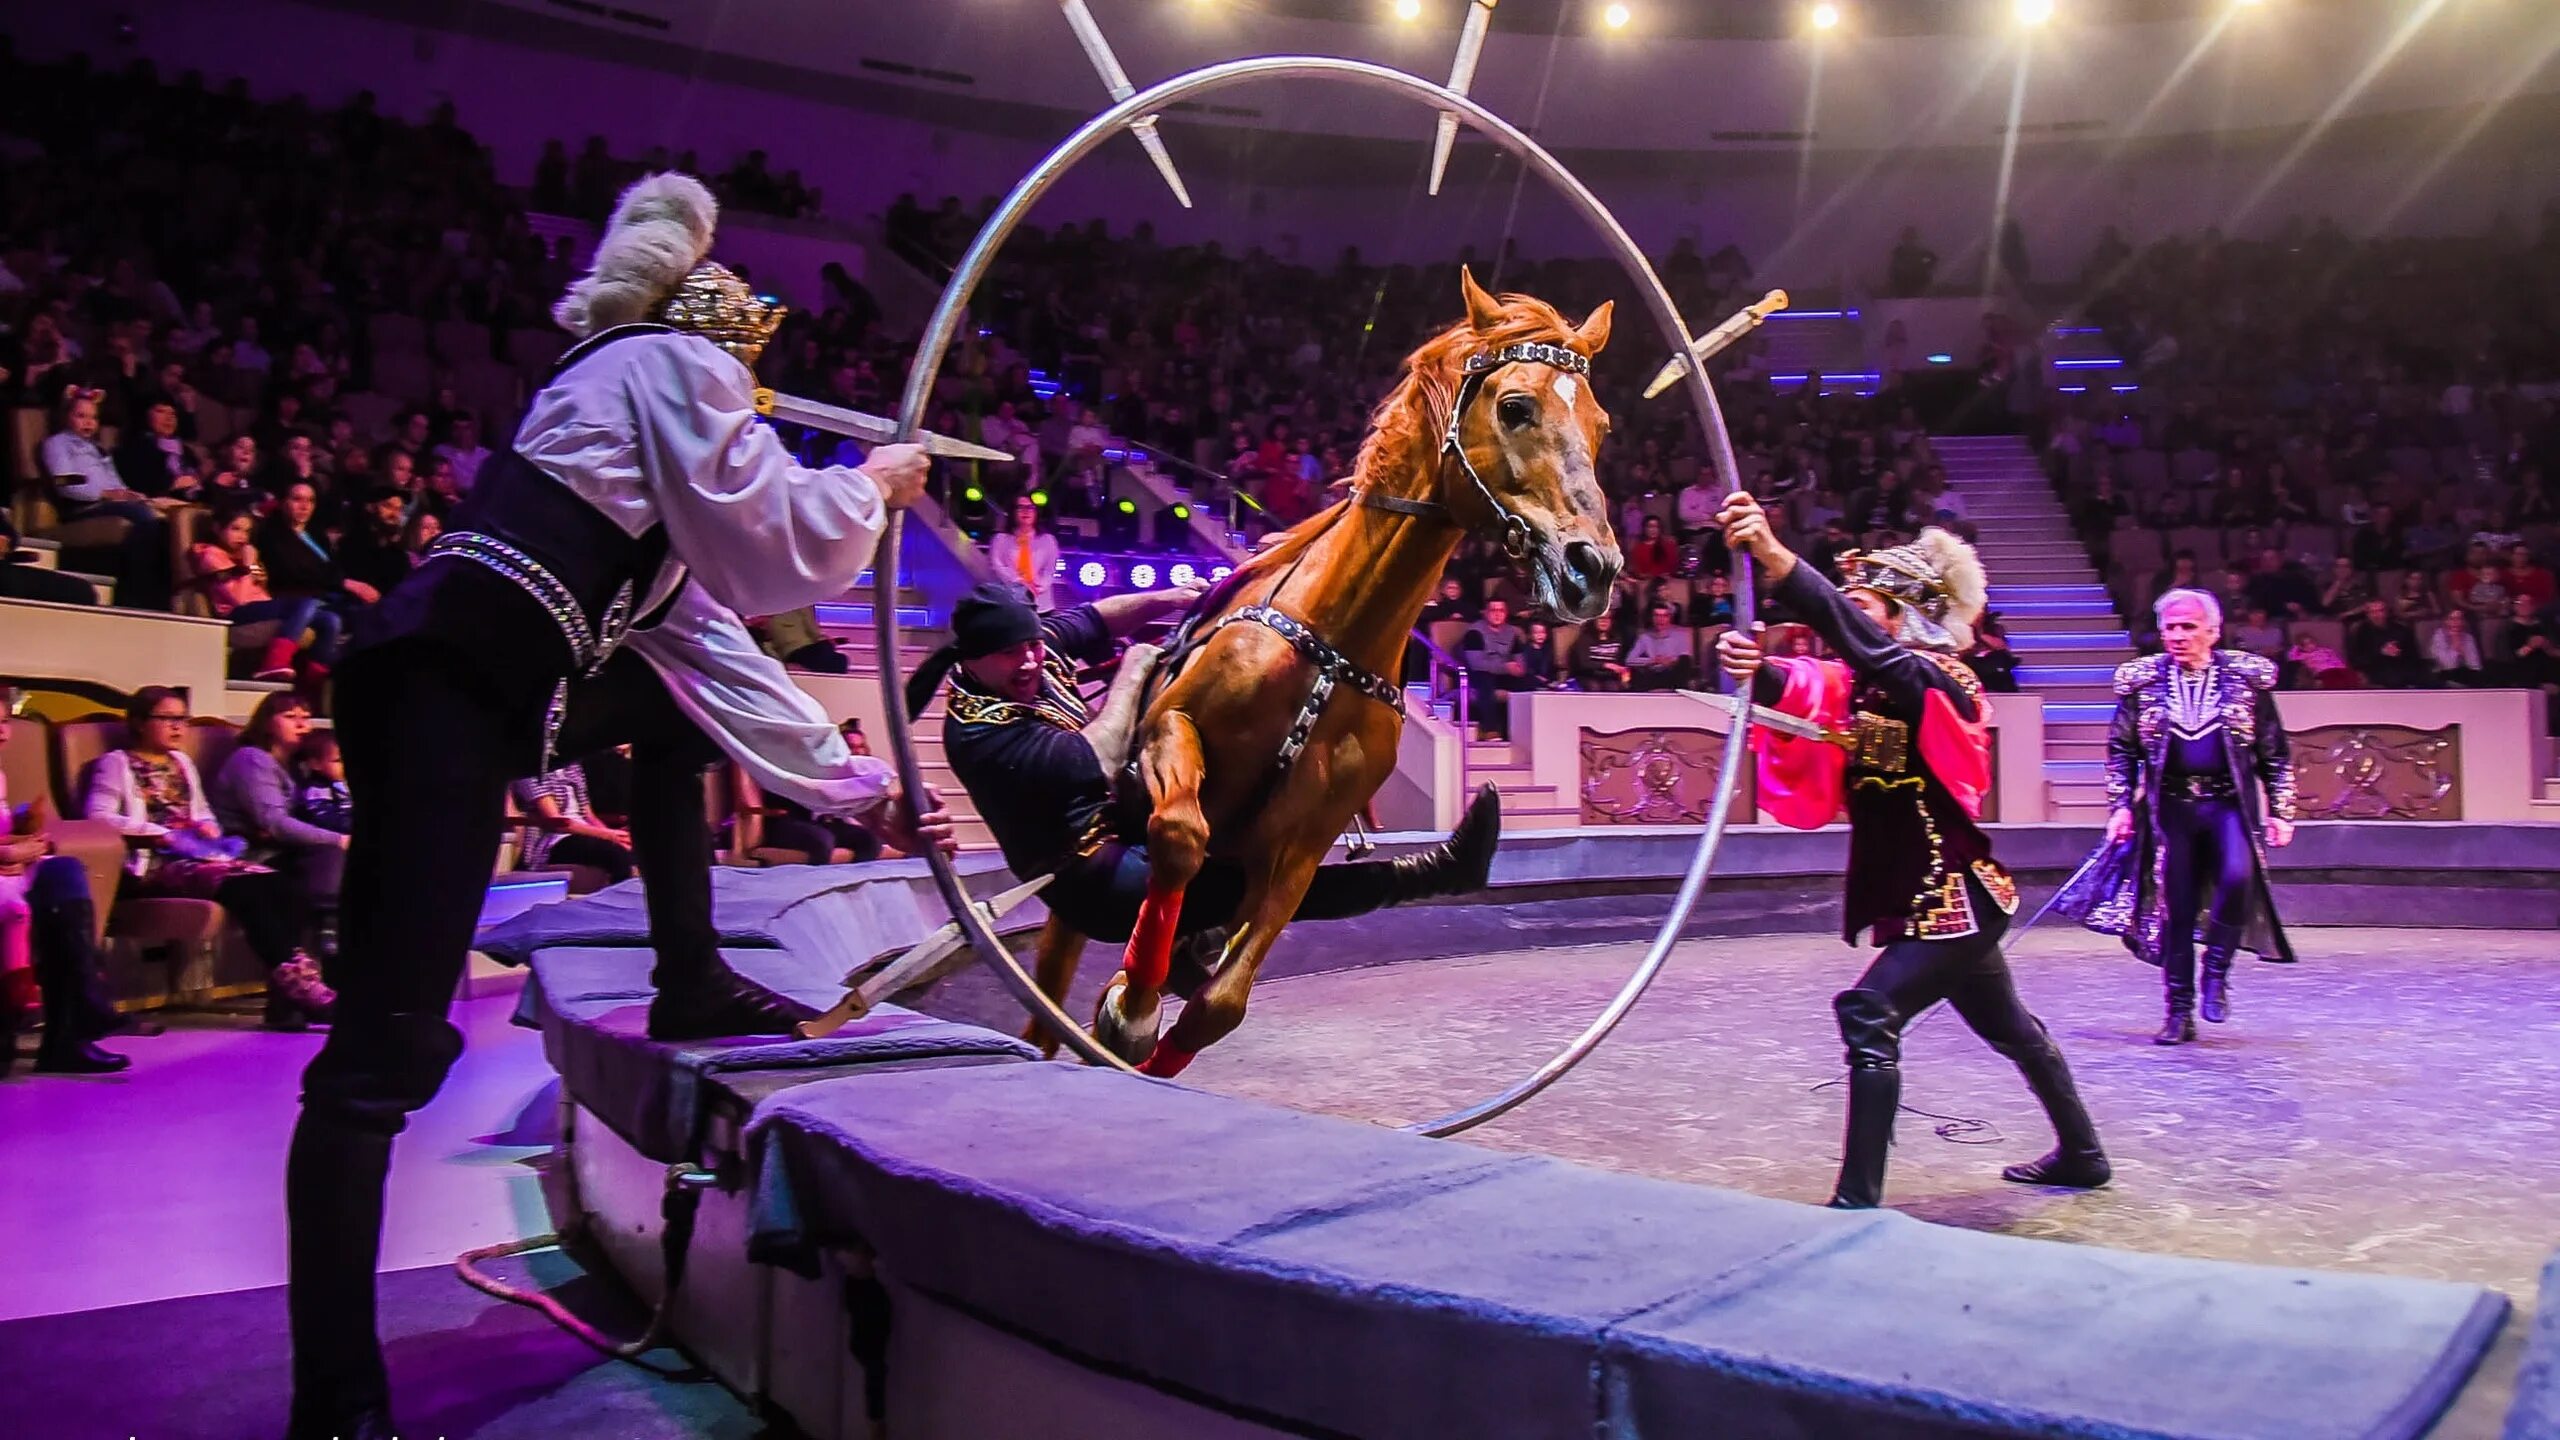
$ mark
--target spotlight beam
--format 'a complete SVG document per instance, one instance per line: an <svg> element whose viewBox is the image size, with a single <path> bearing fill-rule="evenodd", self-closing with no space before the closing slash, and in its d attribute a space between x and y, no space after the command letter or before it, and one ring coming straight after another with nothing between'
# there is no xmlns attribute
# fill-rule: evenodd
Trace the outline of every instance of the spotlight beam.
<svg viewBox="0 0 2560 1440"><path fill-rule="evenodd" d="M1996 291L2001 276L2002 234L2008 215L2016 158L2023 121L2023 104L2029 73L2032 47L2022 42L2016 49L2012 86L1993 205L1989 252L1984 274L1986 298Z"/></svg>
<svg viewBox="0 0 2560 1440"><path fill-rule="evenodd" d="M2398 215L2416 201L2430 183L2456 155L2466 148L2560 51L2560 27L2555 27L2537 48L2528 48L2522 58L2489 92L2492 98L2486 99L2441 150L2415 174L2397 196L2375 213L2375 233L2384 233Z"/></svg>
<svg viewBox="0 0 2560 1440"><path fill-rule="evenodd" d="M1447 87L1452 92L1461 97L1468 95L1497 0L1470 0ZM1444 111L1437 118L1427 193L1435 197L1440 193L1447 164L1451 156L1459 124L1456 114Z"/></svg>
<svg viewBox="0 0 2560 1440"><path fill-rule="evenodd" d="M1076 38L1115 102L1127 99L1136 90L1083 0L1061 0L1062 10ZM1132 120L1128 126L1182 207L1192 209L1193 201L1157 129L1157 116L1145 115Z"/></svg>
<svg viewBox="0 0 2560 1440"><path fill-rule="evenodd" d="M2235 228L2268 197L2336 121L2443 8L2447 0L2421 0L2367 63L2229 214L2225 226Z"/></svg>
<svg viewBox="0 0 2560 1440"><path fill-rule="evenodd" d="M1943 90L1933 106L1900 132L1897 144L1872 150L1856 172L1831 191L1810 216L1797 219L1786 239L1774 250L1765 268L1772 273L1783 273L1800 241L1808 234L1818 233L1834 213L1861 196L1867 183L1890 162L1898 158L1912 142L1911 137L1932 134L1980 92L1998 66L1997 51L1989 54L1962 85Z"/></svg>

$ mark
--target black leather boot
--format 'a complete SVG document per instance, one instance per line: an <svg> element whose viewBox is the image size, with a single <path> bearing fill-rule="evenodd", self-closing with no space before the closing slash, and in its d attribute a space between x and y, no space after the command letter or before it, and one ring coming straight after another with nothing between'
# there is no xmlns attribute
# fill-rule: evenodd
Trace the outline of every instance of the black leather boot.
<svg viewBox="0 0 2560 1440"><path fill-rule="evenodd" d="M2225 1023L2229 1017L2229 979L2239 938L2236 927L2216 925L2209 929L2201 959L2202 967L2199 1014L2201 1019L2209 1023Z"/></svg>
<svg viewBox="0 0 2560 1440"><path fill-rule="evenodd" d="M1499 791L1490 783L1480 788L1448 840L1431 850L1387 862L1398 882L1388 904L1471 893L1485 888L1500 838L1501 820Z"/></svg>
<svg viewBox="0 0 2560 1440"><path fill-rule="evenodd" d="M2167 993L2164 1021L2153 1042L2157 1045L2170 1046L2193 1042L2197 1037L2193 1010L2195 997L2192 991L2183 992L2173 989Z"/></svg>
<svg viewBox="0 0 2560 1440"><path fill-rule="evenodd" d="M651 1039L674 1041L792 1033L794 1026L819 1014L815 1007L787 998L720 965L704 973L686 975L661 984L649 1008L648 1032Z"/></svg>
<svg viewBox="0 0 2560 1440"><path fill-rule="evenodd" d="M2014 1051L2002 1049L2018 1067L2057 1133L2057 1148L2040 1159L2004 1168L2002 1178L2017 1183L2087 1189L2106 1185L2113 1175L2092 1121L2078 1095L2067 1062L2039 1020L2037 1042Z"/></svg>
<svg viewBox="0 0 2560 1440"><path fill-rule="evenodd" d="M1898 1064L1900 1017L1883 993L1854 989L1835 995L1834 1007L1846 1050L1848 1099L1841 1163L1829 1209L1869 1209L1881 1205L1884 1179L1901 1087Z"/></svg>
<svg viewBox="0 0 2560 1440"><path fill-rule="evenodd" d="M40 905L33 916L32 948L45 1021L33 1069L43 1074L108 1074L129 1069L131 1059L96 1046L94 1037L105 1032L112 1009L100 1016L100 1001L92 994L93 908L85 902Z"/></svg>
<svg viewBox="0 0 2560 1440"><path fill-rule="evenodd" d="M292 1138L287 1172L291 1282L288 1299L292 1338L293 1397L286 1440L339 1440L391 1435L388 1378L376 1333L376 1266L393 1135L318 1114L307 1104Z"/></svg>

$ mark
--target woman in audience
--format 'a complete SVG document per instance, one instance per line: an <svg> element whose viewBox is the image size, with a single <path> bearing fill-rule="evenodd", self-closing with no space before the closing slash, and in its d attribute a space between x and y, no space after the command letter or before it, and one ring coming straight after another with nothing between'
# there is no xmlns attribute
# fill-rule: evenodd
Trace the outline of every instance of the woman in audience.
<svg viewBox="0 0 2560 1440"><path fill-rule="evenodd" d="M2332 560L2329 578L2320 595L2320 608L2323 613L2342 620L2361 613L2366 603L2376 597L2372 577L2357 568L2351 555L2339 555Z"/></svg>
<svg viewBox="0 0 2560 1440"><path fill-rule="evenodd" d="M244 858L294 875L312 903L334 910L348 836L303 820L296 812L298 783L291 768L299 748L313 731L310 706L298 695L281 691L262 699L235 749L214 778L210 795L214 816L224 832L249 842Z"/></svg>
<svg viewBox="0 0 2560 1440"><path fill-rule="evenodd" d="M2422 571L2413 569L2403 573L2399 590L2390 605L2393 618L2414 628L2443 615L2444 608L2440 598Z"/></svg>
<svg viewBox="0 0 2560 1440"><path fill-rule="evenodd" d="M44 1023L34 1067L39 1073L98 1074L124 1070L131 1060L94 1044L102 1036L140 1028L115 1011L97 988L94 903L87 868L76 858L57 854L50 830L51 804L41 789L25 806L12 807L0 771L0 1079L12 1069L24 995L18 983L31 978L40 998ZM10 743L14 692L0 685L0 750Z"/></svg>
<svg viewBox="0 0 2560 1440"><path fill-rule="evenodd" d="M300 950L308 899L292 876L239 859L244 843L224 833L207 802L205 788L192 760L181 747L191 715L182 693L169 687L147 686L135 692L126 712L130 743L99 758L88 780L84 809L88 818L106 822L125 835L132 854L120 894L129 898L179 898L215 901L238 927L271 978L265 1021L272 1029L299 1029L328 1018L336 996L322 980L319 965Z"/></svg>
<svg viewBox="0 0 2560 1440"><path fill-rule="evenodd" d="M1640 535L1627 551L1626 576L1639 583L1672 577L1677 574L1681 564L1679 546L1666 535L1662 517L1648 513L1642 518Z"/></svg>
<svg viewBox="0 0 2560 1440"><path fill-rule="evenodd" d="M279 594L317 599L324 607L341 612L380 601L380 591L345 575L323 533L313 525L319 508L316 488L308 482L296 482L283 491L276 510L258 533L258 542L269 569L269 582Z"/></svg>
<svg viewBox="0 0 2560 1440"><path fill-rule="evenodd" d="M2427 643L2428 656L2436 672L2435 679L2441 685L2465 688L2477 687L2485 683L2483 660L2468 611L2456 607L2445 614Z"/></svg>
<svg viewBox="0 0 2560 1440"><path fill-rule="evenodd" d="M268 572L252 539L253 524L250 512L243 508L229 511L216 522L211 541L196 544L191 552L192 583L202 590L215 615L237 625L269 621L279 622L276 637L268 642L254 677L262 681L295 680L298 660L304 673L317 680L334 664L342 626L340 617L309 596L277 598L268 589Z"/></svg>
<svg viewBox="0 0 2560 1440"><path fill-rule="evenodd" d="M1570 659L1570 674L1580 689L1595 692L1615 692L1627 689L1633 673L1625 661L1627 642L1620 628L1616 610L1603 611L1581 627L1575 638Z"/></svg>
<svg viewBox="0 0 2560 1440"><path fill-rule="evenodd" d="M411 516L403 531L402 543L413 569L423 558L426 550L442 535L444 527L441 518L431 511L422 510Z"/></svg>
<svg viewBox="0 0 2560 1440"><path fill-rule="evenodd" d="M569 763L534 779L512 782L509 793L531 824L520 853L519 869L535 869L550 865L577 865L601 870L615 883L630 879L636 871L630 833L601 824L593 814L584 773L580 765Z"/></svg>
<svg viewBox="0 0 2560 1440"><path fill-rule="evenodd" d="M1044 614L1056 609L1054 586L1060 551L1054 536L1047 532L1041 507L1030 494L1024 494L1012 502L1012 527L996 534L990 545L990 565L999 577L1018 581L1033 597L1037 609Z"/></svg>

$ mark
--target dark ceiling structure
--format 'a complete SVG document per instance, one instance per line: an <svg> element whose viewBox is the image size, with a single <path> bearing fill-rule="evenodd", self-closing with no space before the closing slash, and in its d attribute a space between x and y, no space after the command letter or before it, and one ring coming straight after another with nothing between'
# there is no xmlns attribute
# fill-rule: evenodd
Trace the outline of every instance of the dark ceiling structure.
<svg viewBox="0 0 2560 1440"><path fill-rule="evenodd" d="M1778 38L1802 33L1813 0L1622 0L1632 13L1631 29L1647 34L1724 38ZM2013 0L1834 0L1844 13L1846 34L1909 35L1974 32L2008 25L2012 22ZM1500 0L1491 21L1495 30L1540 34L1602 30L1608 0ZM2059 0L2057 19L2075 23L2134 23L2174 20L2228 7L2234 0ZM1194 0L1205 3L1281 16L1359 23L1393 24L1391 0ZM1435 23L1455 23L1465 0L1422 0ZM2292 10L2339 9L2371 0L2282 0Z"/></svg>

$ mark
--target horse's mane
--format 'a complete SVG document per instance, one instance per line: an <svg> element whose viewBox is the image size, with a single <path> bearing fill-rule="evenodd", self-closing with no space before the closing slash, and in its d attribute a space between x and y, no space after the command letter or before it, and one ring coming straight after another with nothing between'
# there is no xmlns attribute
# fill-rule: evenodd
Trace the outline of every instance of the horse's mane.
<svg viewBox="0 0 2560 1440"><path fill-rule="evenodd" d="M1479 332L1464 318L1450 325L1408 355L1406 375L1375 409L1348 481L1338 483L1355 488L1411 460L1417 451L1426 457L1437 452L1468 356L1520 342L1556 343L1584 354L1584 347L1574 326L1550 304L1531 296L1509 292L1498 296L1503 318L1491 332ZM1329 524L1347 497L1288 530L1247 561L1238 571L1261 572L1291 563Z"/></svg>

